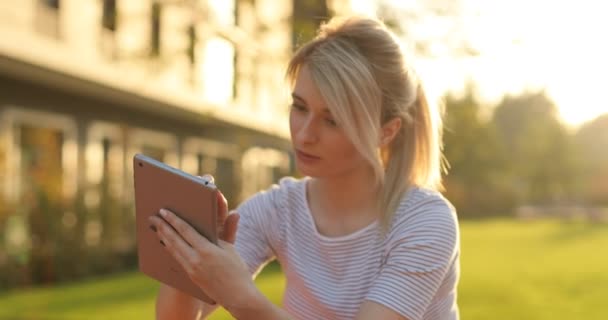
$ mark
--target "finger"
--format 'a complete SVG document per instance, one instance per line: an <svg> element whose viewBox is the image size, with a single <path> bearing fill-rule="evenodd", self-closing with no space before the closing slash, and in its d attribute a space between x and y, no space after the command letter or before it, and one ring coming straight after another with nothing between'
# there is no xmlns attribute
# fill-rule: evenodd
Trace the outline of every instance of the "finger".
<svg viewBox="0 0 608 320"><path fill-rule="evenodd" d="M199 177L209 183L215 184L213 183L215 183L214 178L211 174L205 174L201 176L199 176Z"/></svg>
<svg viewBox="0 0 608 320"><path fill-rule="evenodd" d="M229 214L225 221L223 237L221 239L225 241L233 244L236 240L236 235L238 227L238 222L240 218L240 215L235 211L234 211L230 214Z"/></svg>
<svg viewBox="0 0 608 320"><path fill-rule="evenodd" d="M170 232L176 233L180 237L185 241L187 245L194 248L198 251L203 250L209 242L207 239L202 236L191 226L172 212L164 208L159 211L160 216L175 230L168 230L167 233L171 234Z"/></svg>
<svg viewBox="0 0 608 320"><path fill-rule="evenodd" d="M188 260L189 262L194 253L194 249L180 237L170 225L164 220L157 216L151 216L149 219L151 226L154 226L154 231L156 232L157 236L161 243L166 249L178 262L184 269L188 270L189 266Z"/></svg>
<svg viewBox="0 0 608 320"><path fill-rule="evenodd" d="M217 196L217 205L218 209L217 216L217 230L218 234L222 239L224 231L225 220L228 214L228 204L226 199L220 191L218 189Z"/></svg>

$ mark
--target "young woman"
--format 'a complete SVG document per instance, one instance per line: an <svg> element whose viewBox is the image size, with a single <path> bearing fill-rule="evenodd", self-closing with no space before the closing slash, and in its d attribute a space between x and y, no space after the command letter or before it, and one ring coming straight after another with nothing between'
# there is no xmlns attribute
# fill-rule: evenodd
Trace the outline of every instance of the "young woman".
<svg viewBox="0 0 608 320"><path fill-rule="evenodd" d="M380 21L367 18L352 17L345 19L333 19L321 28L317 38L300 48L289 63L287 75L293 87L290 127L297 168L306 177L300 180L285 178L277 185L248 199L232 214L226 216L226 201L220 198L222 219L225 223L220 246L211 244L173 214L164 210L149 222L156 227L159 239L188 272L191 278L212 298L239 319L458 319L456 289L459 276L459 237L457 220L453 207L437 191L441 176L441 124L437 110L428 106L421 84L406 62L397 40ZM214 308L163 284L157 300L157 318L162 319L194 319L207 315ZM282 308L271 304L255 287L252 278L268 261L278 259L287 280Z"/></svg>

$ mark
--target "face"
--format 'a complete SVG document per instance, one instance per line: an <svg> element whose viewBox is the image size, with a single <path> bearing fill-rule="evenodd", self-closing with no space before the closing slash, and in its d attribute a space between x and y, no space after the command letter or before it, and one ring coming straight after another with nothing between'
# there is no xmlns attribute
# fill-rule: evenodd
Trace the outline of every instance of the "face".
<svg viewBox="0 0 608 320"><path fill-rule="evenodd" d="M296 164L298 169L303 175L320 178L336 177L352 173L356 170L363 170L369 166L349 140L328 109L309 72L308 68L304 65L299 70L292 95L293 100L290 112L290 129L292 142L296 156Z"/></svg>

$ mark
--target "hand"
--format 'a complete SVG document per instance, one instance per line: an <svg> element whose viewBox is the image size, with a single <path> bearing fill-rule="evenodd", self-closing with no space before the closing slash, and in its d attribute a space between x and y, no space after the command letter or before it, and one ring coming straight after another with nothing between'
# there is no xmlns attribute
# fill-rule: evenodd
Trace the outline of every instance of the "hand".
<svg viewBox="0 0 608 320"><path fill-rule="evenodd" d="M181 265L193 281L211 298L228 309L235 308L242 308L251 302L250 296L258 294L246 266L232 245L234 241L239 217L236 212L226 216L227 205L223 196L218 196L219 212L219 221L225 220L221 229L220 240L217 247L199 234L189 225L173 213L167 210L161 210L160 216L154 216L150 218L150 223L156 228L158 237L165 245L166 249Z"/></svg>
<svg viewBox="0 0 608 320"><path fill-rule="evenodd" d="M228 204L226 199L220 191L217 194L218 211L217 224L218 235L219 239L220 239L233 244L236 239L236 233L238 225L238 221L239 217L235 210L228 213ZM214 179L212 175L207 174L198 177L210 184L214 185Z"/></svg>

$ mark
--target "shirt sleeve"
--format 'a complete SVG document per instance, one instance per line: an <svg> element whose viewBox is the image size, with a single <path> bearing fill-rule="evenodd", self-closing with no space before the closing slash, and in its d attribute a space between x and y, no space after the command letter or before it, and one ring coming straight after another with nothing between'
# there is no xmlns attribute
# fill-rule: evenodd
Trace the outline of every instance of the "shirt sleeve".
<svg viewBox="0 0 608 320"><path fill-rule="evenodd" d="M459 246L457 221L452 207L443 200L436 200L417 207L415 218L399 221L389 234L389 250L385 257L384 264L365 299L384 305L390 308L410 320L417 320L422 319L433 298L436 294L456 256Z"/></svg>
<svg viewBox="0 0 608 320"><path fill-rule="evenodd" d="M248 267L251 274L255 276L261 269L264 265L272 260L276 257L275 250L276 246L279 242L280 228L281 195L284 191L285 187L277 185L273 185L270 189L257 193L242 203L236 210L240 215L236 238L235 248Z"/></svg>

